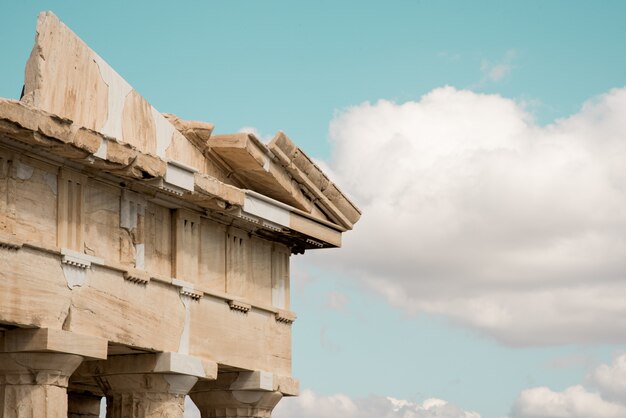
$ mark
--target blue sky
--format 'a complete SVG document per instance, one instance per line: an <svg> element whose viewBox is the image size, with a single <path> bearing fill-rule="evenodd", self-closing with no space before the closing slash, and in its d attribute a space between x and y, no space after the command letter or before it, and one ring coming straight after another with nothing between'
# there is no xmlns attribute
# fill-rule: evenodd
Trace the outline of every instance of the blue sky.
<svg viewBox="0 0 626 418"><path fill-rule="evenodd" d="M427 398L439 398L458 408L443 416L467 416L458 411L475 411L482 417L583 417L589 411L571 405L576 396L599 416L622 416L626 393L608 384L606 374L626 380L620 361L626 341L624 272L626 175L621 167L626 147L624 118L626 74L626 3L619 1L416 1L216 2L88 2L72 1L7 2L0 6L1 57L0 97L18 98L39 10L52 10L159 110L214 123L219 134L252 127L264 138L281 129L324 165L364 210L363 220L346 236L344 249L296 256L293 265L293 307L300 317L294 326L294 372L317 405L337 405L340 394L353 403L341 416L430 416L422 404ZM314 417L304 403L284 401L276 416ZM395 411L376 410L386 396L414 402ZM563 414L557 415L546 406L548 397L559 400Z"/></svg>

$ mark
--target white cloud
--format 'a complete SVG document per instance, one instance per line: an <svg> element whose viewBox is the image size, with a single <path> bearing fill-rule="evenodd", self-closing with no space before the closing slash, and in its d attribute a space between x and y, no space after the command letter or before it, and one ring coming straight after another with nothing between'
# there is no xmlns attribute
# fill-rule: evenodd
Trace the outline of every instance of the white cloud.
<svg viewBox="0 0 626 418"><path fill-rule="evenodd" d="M510 74L513 68L513 63L518 53L513 49L506 51L506 52L501 60L497 62L492 62L488 60L483 60L481 63L481 71L484 77L481 83L485 83L486 81L497 82L502 80Z"/></svg>
<svg viewBox="0 0 626 418"><path fill-rule="evenodd" d="M535 418L623 418L626 414L626 408L622 405L605 401L599 394L588 392L584 387L577 385L560 392L556 392L544 387L531 388L523 391L519 396L513 409L513 414L520 417Z"/></svg>
<svg viewBox="0 0 626 418"><path fill-rule="evenodd" d="M318 395L310 390L304 390L298 398L283 398L272 415L275 418L290 418L294 417L303 418L435 418L480 418L480 414L473 412L466 412L443 400L437 399L426 400L420 404L388 397L372 396L365 398L354 399L342 394L338 394L327 396Z"/></svg>
<svg viewBox="0 0 626 418"><path fill-rule="evenodd" d="M616 89L586 104L579 113L546 127L538 127L520 105L506 98L443 87L430 92L419 101L400 104L387 101L360 104L339 114L330 126L334 153L330 164L341 187L349 191L364 212L354 231L345 234L342 251L316 253L308 258L317 266L332 263L351 271L352 275L405 311L441 314L515 345L585 342L626 342L626 163L626 89Z"/></svg>
<svg viewBox="0 0 626 418"><path fill-rule="evenodd" d="M626 401L626 353L615 357L611 365L603 364L596 368L591 374L589 379L594 385L598 387L602 394L609 399L621 399L622 401Z"/></svg>

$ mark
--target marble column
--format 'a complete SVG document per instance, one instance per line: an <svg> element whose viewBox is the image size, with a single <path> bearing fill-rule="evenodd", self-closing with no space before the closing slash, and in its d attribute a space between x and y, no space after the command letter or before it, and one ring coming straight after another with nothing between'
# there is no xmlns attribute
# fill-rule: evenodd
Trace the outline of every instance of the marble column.
<svg viewBox="0 0 626 418"><path fill-rule="evenodd" d="M66 418L68 413L67 387L69 378L72 373L82 362L82 357L74 354L44 353L0 353L0 417L5 418Z"/></svg>
<svg viewBox="0 0 626 418"><path fill-rule="evenodd" d="M183 418L184 412L184 400L185 396L197 381L198 377L172 374L124 374L107 376L101 378L109 388L106 392L107 396L107 418Z"/></svg>
<svg viewBox="0 0 626 418"><path fill-rule="evenodd" d="M82 335L60 330L41 328L43 329L16 329L0 333L0 418L68 418L68 399L67 390L69 378L84 359L106 359L107 341L100 338Z"/></svg>
<svg viewBox="0 0 626 418"><path fill-rule="evenodd" d="M233 373L220 373L217 380L200 382L195 386L189 395L200 411L202 418L270 418L274 408L282 398L282 393L275 389L271 374L265 374L261 372L238 372Z"/></svg>
<svg viewBox="0 0 626 418"><path fill-rule="evenodd" d="M184 398L199 379L215 378L217 367L215 363L208 364L197 358L177 353L157 353L110 356L106 361L85 363L85 366L98 382L107 399L107 418L184 418Z"/></svg>

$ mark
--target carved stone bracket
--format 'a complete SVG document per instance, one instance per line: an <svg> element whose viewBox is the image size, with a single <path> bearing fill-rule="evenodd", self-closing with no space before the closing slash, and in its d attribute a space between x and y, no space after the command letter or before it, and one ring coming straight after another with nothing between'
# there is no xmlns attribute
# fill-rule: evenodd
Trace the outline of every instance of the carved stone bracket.
<svg viewBox="0 0 626 418"><path fill-rule="evenodd" d="M0 249L3 249L16 251L20 249L22 247L23 243L17 240L17 239L10 235L4 234L0 234Z"/></svg>
<svg viewBox="0 0 626 418"><path fill-rule="evenodd" d="M68 249L62 248L61 251L62 257L61 262L64 264L83 269L87 269L90 268L92 263L95 264L103 265L104 261L103 259L74 251Z"/></svg>
<svg viewBox="0 0 626 418"><path fill-rule="evenodd" d="M147 285L150 281L150 276L147 272L134 269L123 272L125 280L142 285Z"/></svg>
<svg viewBox="0 0 626 418"><path fill-rule="evenodd" d="M285 310L278 310L275 315L275 318L277 322L283 323L289 325L290 325L296 320L297 316L293 313L289 311Z"/></svg>
<svg viewBox="0 0 626 418"><path fill-rule="evenodd" d="M171 283L175 286L180 287L180 295L187 296L194 300L198 300L202 298L204 294L204 292L195 289L193 284L177 279L173 279Z"/></svg>
<svg viewBox="0 0 626 418"><path fill-rule="evenodd" d="M251 305L235 300L229 300L228 303L231 310L238 311L243 313L247 313L251 310Z"/></svg>

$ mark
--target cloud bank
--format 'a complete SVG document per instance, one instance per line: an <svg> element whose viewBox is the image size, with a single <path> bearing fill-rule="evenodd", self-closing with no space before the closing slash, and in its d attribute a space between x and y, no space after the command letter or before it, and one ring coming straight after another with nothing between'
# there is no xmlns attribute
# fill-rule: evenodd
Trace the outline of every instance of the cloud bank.
<svg viewBox="0 0 626 418"><path fill-rule="evenodd" d="M611 365L601 365L592 372L587 380L589 385L597 388L597 392L589 390L582 385L575 385L560 392L552 390L546 387L538 387L525 390L520 394L513 407L512 416L523 418L622 418L626 416L626 355L621 355L616 357Z"/></svg>
<svg viewBox="0 0 626 418"><path fill-rule="evenodd" d="M388 397L372 396L365 398L353 399L345 395L339 394L327 396L321 396L310 390L305 390L296 398L284 398L278 405L272 415L275 418L290 418L294 417L303 418L436 418L481 418L477 412L466 412L443 400L437 399L428 399L420 404Z"/></svg>
<svg viewBox="0 0 626 418"><path fill-rule="evenodd" d="M537 126L522 106L506 98L445 87L431 91L419 101L399 104L384 100L350 108L337 115L330 128L333 152L329 165L344 190L348 191L364 212L354 231L345 235L343 251L315 254L312 261L340 266L396 306L411 312L442 314L459 323L473 327L511 345L553 344L579 342L626 342L626 326L626 163L626 89L615 89L585 104L579 113L545 127Z"/></svg>

